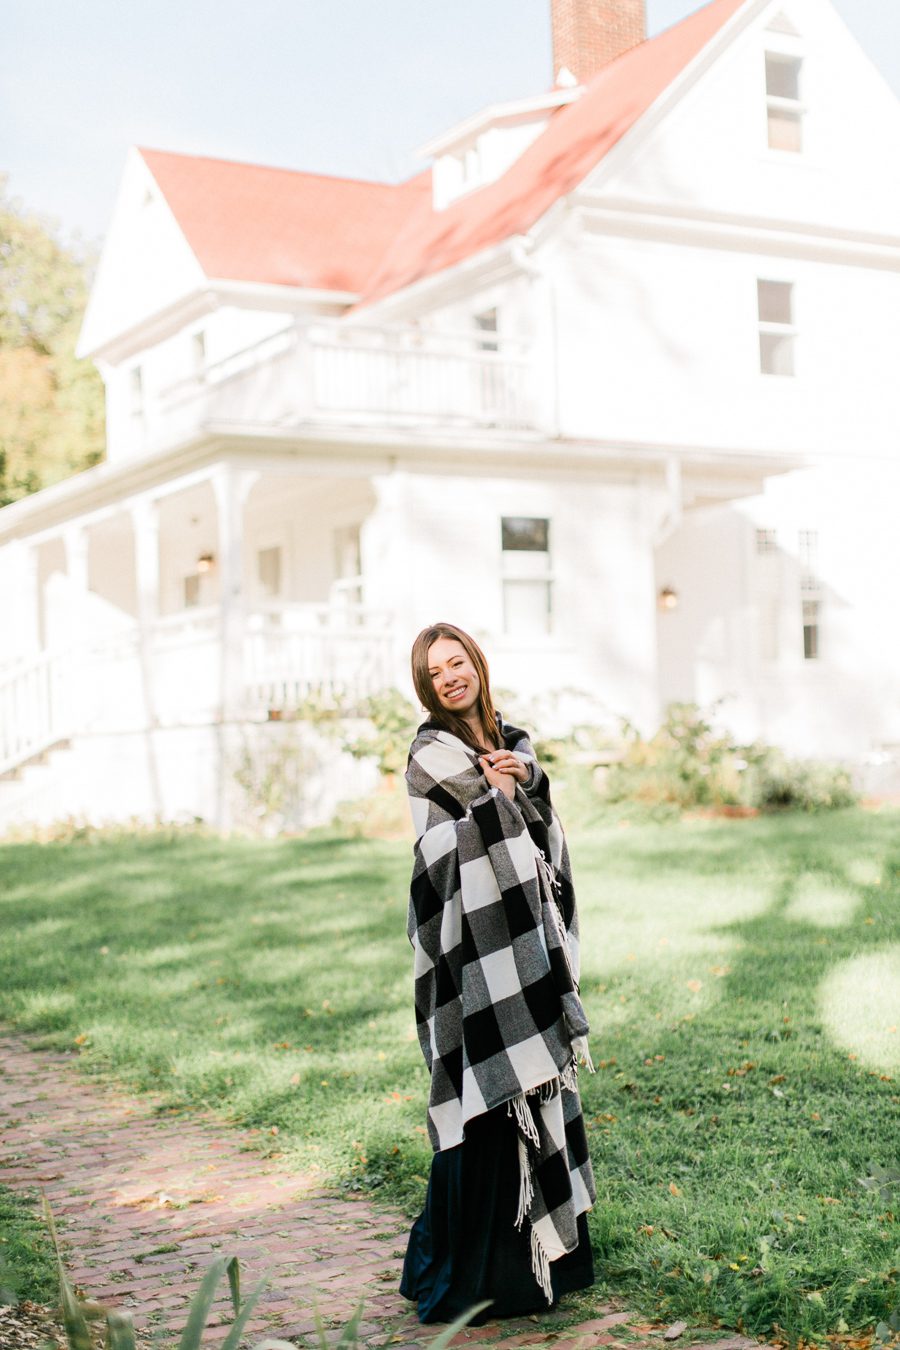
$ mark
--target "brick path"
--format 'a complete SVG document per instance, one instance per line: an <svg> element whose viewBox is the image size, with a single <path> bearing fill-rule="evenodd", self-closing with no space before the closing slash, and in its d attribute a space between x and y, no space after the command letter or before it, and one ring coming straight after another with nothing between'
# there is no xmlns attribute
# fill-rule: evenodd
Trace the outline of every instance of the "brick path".
<svg viewBox="0 0 900 1350"><path fill-rule="evenodd" d="M425 1346L439 1328L422 1328L397 1290L407 1223L403 1217L362 1200L339 1198L301 1174L285 1172L259 1155L250 1136L202 1114L160 1115L153 1100L110 1092L80 1079L68 1055L32 1049L25 1038L0 1034L0 1181L12 1188L45 1191L57 1219L71 1277L88 1297L131 1311L138 1328L164 1322L172 1335L182 1330L185 1307L214 1255L237 1255L242 1266L242 1290L246 1294L265 1271L269 1282L248 1329L250 1342L269 1333L305 1346L315 1343L314 1305L318 1302L327 1325L345 1321L364 1297L363 1339L390 1342L392 1350ZM559 1350L615 1344L612 1329L628 1321L628 1315L603 1307L591 1321L563 1331L563 1311L519 1322L494 1323L462 1334L458 1343L473 1346L504 1336L503 1347L550 1341ZM212 1348L224 1339L231 1316L226 1290L212 1310L206 1343ZM742 1350L755 1344L742 1338L718 1341L714 1350Z"/></svg>

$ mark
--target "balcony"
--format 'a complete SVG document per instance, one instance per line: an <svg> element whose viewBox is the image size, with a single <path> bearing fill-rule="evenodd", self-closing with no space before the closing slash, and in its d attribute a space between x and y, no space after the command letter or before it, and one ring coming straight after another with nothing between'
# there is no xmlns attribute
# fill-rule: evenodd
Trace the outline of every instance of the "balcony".
<svg viewBox="0 0 900 1350"><path fill-rule="evenodd" d="M495 338L496 350L477 334L454 335L327 325L301 329L294 324L163 390L158 401L134 421L132 449L157 449L180 443L210 428L220 433L248 434L263 428L288 431L296 427L385 428L430 431L524 432L537 427L529 362L524 344Z"/></svg>

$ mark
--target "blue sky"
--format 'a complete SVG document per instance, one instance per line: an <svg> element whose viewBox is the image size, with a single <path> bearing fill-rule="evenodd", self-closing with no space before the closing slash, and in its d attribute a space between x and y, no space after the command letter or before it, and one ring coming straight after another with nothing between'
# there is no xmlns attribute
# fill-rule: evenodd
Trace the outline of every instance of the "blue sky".
<svg viewBox="0 0 900 1350"><path fill-rule="evenodd" d="M414 152L425 140L487 103L538 92L551 84L549 0L151 0L4 0L0 84L0 170L10 174L10 190L30 207L56 219L64 232L100 237L107 225L127 148L132 143L365 178L401 179L423 167ZM900 4L895 0L832 0L849 27L900 95ZM696 0L648 0L648 30L657 32L700 7Z"/></svg>

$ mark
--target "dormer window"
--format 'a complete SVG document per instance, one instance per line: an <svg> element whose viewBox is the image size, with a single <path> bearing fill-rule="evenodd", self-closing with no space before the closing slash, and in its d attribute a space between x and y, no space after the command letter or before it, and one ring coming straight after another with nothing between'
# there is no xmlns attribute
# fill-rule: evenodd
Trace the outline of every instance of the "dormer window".
<svg viewBox="0 0 900 1350"><path fill-rule="evenodd" d="M130 411L133 417L138 418L142 417L144 412L144 391L143 372L140 365L136 365L129 371L129 399Z"/></svg>
<svg viewBox="0 0 900 1350"><path fill-rule="evenodd" d="M802 58L778 52L770 51L765 54L767 112L768 126L768 144L770 149L792 153L801 153L803 148L803 121L804 109L801 99Z"/></svg>
<svg viewBox="0 0 900 1350"><path fill-rule="evenodd" d="M481 177L481 158L478 142L467 148L462 158L463 174L463 182L465 186L475 186Z"/></svg>

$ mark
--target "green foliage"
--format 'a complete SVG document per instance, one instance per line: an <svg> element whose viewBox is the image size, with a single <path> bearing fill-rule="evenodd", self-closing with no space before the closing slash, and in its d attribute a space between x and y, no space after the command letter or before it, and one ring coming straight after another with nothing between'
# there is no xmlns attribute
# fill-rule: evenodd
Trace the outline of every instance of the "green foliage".
<svg viewBox="0 0 900 1350"><path fill-rule="evenodd" d="M751 746L746 753L750 768L748 779L750 799L761 809L794 809L812 811L847 808L857 803L858 797L849 772L840 766L814 761L791 760L776 748Z"/></svg>
<svg viewBox="0 0 900 1350"><path fill-rule="evenodd" d="M233 776L242 796L238 814L240 824L245 828L267 834L289 831L294 833L305 825L312 800L314 775L320 760L320 752L300 727L283 729L279 727L276 735L270 737L262 727L251 741L245 738L233 761Z"/></svg>
<svg viewBox="0 0 900 1350"><path fill-rule="evenodd" d="M355 717L364 719L365 729L359 734L345 736L344 747L356 758L374 757L377 761L380 772L384 775L404 773L410 744L423 715L419 713L411 702L396 688L367 697L352 710Z"/></svg>
<svg viewBox="0 0 900 1350"><path fill-rule="evenodd" d="M648 739L630 724L624 724L622 757L610 768L604 788L609 801L635 801L650 806L669 804L681 809L701 807L740 807L754 809L792 808L812 811L852 806L858 800L846 769L825 763L790 761L780 750L761 744L742 746L716 731L706 714L695 705L682 703L669 706L662 726Z"/></svg>
<svg viewBox="0 0 900 1350"><path fill-rule="evenodd" d="M0 507L102 459L104 447L104 409L102 381L92 363L75 358L75 348L87 297L90 260L79 246L60 243L51 227L7 195L4 178L0 177Z"/></svg>
<svg viewBox="0 0 900 1350"><path fill-rule="evenodd" d="M22 1300L42 1302L49 1298L53 1287L53 1267L51 1250L31 1200L0 1185L0 1304L13 1304Z"/></svg>
<svg viewBox="0 0 900 1350"><path fill-rule="evenodd" d="M611 801L632 800L649 805L670 803L682 808L708 805L741 804L743 787L742 772L747 766L739 750L725 737L715 733L711 724L695 705L674 703L668 709L663 724L651 738L646 738L631 724L623 723L623 752L620 760L611 767L606 784L606 794Z"/></svg>

